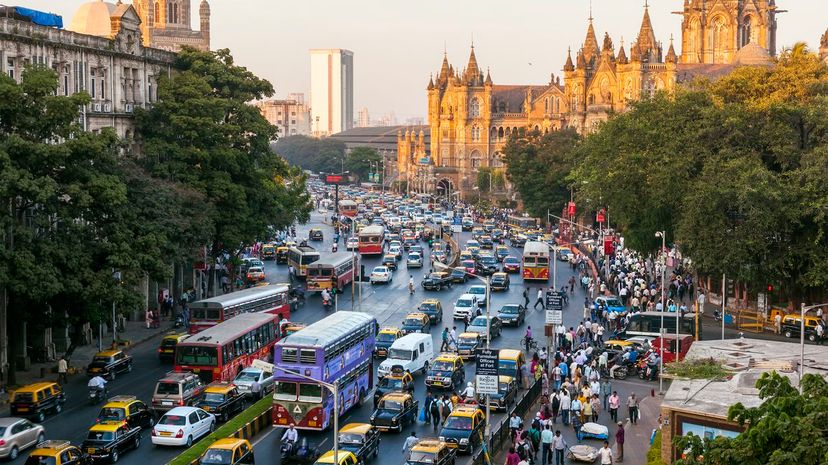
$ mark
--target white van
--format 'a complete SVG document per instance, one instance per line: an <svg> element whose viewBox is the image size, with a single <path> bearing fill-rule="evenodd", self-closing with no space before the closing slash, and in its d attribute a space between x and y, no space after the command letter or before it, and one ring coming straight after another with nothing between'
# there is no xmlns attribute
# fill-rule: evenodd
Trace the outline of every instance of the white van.
<svg viewBox="0 0 828 465"><path fill-rule="evenodd" d="M454 304L453 315L453 319L460 320L467 318L472 319L479 307L478 297L474 294L467 293L460 296Z"/></svg>
<svg viewBox="0 0 828 465"><path fill-rule="evenodd" d="M400 338L393 342L388 351L388 357L378 366L378 376L383 377L390 373L393 366L398 365L402 366L404 370L414 373L418 371L425 373L428 369L430 360L433 359L435 354L431 335L426 333L411 333Z"/></svg>

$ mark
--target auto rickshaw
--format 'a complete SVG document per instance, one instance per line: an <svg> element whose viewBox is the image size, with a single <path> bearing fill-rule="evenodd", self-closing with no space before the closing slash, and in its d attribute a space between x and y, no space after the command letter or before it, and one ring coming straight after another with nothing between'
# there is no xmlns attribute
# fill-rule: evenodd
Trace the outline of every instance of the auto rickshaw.
<svg viewBox="0 0 828 465"><path fill-rule="evenodd" d="M286 246L280 246L282 247L278 247L277 246L275 259L277 264L280 263L286 264L288 261L288 252L289 248Z"/></svg>

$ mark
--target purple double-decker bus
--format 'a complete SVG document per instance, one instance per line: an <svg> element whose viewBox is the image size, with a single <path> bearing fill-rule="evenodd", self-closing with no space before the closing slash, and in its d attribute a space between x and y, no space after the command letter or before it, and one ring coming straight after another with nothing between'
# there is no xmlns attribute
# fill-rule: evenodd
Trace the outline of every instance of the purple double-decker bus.
<svg viewBox="0 0 828 465"><path fill-rule="evenodd" d="M339 416L357 405L373 391L373 353L378 324L373 316L362 312L339 311L296 332L279 341L274 348L275 380L272 415L273 425L283 427L292 423L296 428L310 430L325 430L332 424L334 405L332 394L312 379L339 385Z"/></svg>

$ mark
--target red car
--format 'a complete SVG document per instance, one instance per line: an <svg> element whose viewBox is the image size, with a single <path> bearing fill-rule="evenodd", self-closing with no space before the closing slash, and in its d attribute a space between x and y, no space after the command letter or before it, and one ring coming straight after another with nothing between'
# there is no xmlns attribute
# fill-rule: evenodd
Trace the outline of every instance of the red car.
<svg viewBox="0 0 828 465"><path fill-rule="evenodd" d="M464 268L466 272L471 274L475 274L475 261L473 260L465 260L460 263L460 266Z"/></svg>
<svg viewBox="0 0 828 465"><path fill-rule="evenodd" d="M503 261L503 271L510 273L519 273L520 271L521 263L519 259L513 256L506 256Z"/></svg>
<svg viewBox="0 0 828 465"><path fill-rule="evenodd" d="M689 351L694 339L692 335L685 335L665 334L664 336L655 338L652 343L652 347L656 350L661 349L663 339L665 342L662 354L664 363L671 363L676 361L677 343L679 347L678 359L683 360L685 355Z"/></svg>

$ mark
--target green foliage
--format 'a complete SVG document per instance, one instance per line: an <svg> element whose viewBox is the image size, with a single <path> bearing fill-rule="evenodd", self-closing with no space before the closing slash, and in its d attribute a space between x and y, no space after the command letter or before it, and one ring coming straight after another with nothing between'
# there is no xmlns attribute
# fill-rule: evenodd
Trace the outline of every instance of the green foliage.
<svg viewBox="0 0 828 465"><path fill-rule="evenodd" d="M367 182L369 177L369 173L377 173L381 175L382 171L382 158L375 148L369 147L355 147L347 156L344 164L345 170L350 172L352 176L356 176L360 182Z"/></svg>
<svg viewBox="0 0 828 465"><path fill-rule="evenodd" d="M503 170L489 167L482 167L478 169L477 180L477 185L479 192L484 193L502 190L505 185L505 179Z"/></svg>
<svg viewBox="0 0 828 465"><path fill-rule="evenodd" d="M722 379L730 373L723 367L721 363L711 358L707 359L687 359L670 363L666 365L665 371L672 377L695 379Z"/></svg>
<svg viewBox="0 0 828 465"><path fill-rule="evenodd" d="M342 171L345 157L345 142L328 138L319 138L297 135L280 139L273 145L273 150L293 165L315 172L338 173Z"/></svg>
<svg viewBox="0 0 828 465"><path fill-rule="evenodd" d="M519 192L526 208L532 216L545 218L547 211L559 212L565 202L569 200L569 190L570 182L567 178L574 165L574 152L580 140L578 133L570 128L545 134L534 131L527 133L521 132L511 138L503 149L504 161L507 165L506 173L509 180Z"/></svg>
<svg viewBox="0 0 828 465"><path fill-rule="evenodd" d="M719 437L711 440L693 435L679 436L674 439L674 446L681 451L687 451L686 458L676 461L676 465L764 465L815 464L828 462L828 407L828 381L820 374L805 374L802 379L802 396L791 384L790 379L775 372L762 373L756 385L763 403L759 406L748 408L739 403L730 407L728 417L747 429L735 438Z"/></svg>
<svg viewBox="0 0 828 465"><path fill-rule="evenodd" d="M662 432L660 429L656 431L654 439L652 444L648 450L647 455L647 465L664 465L661 457L662 437Z"/></svg>

